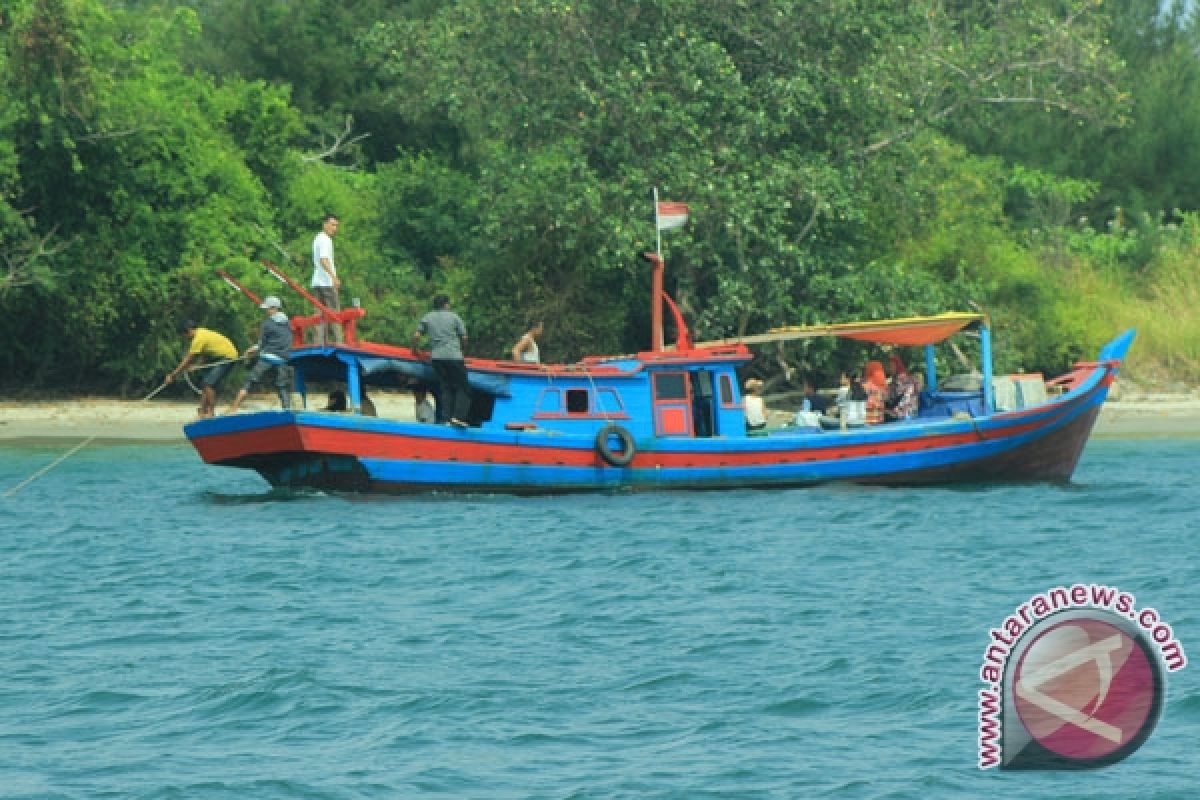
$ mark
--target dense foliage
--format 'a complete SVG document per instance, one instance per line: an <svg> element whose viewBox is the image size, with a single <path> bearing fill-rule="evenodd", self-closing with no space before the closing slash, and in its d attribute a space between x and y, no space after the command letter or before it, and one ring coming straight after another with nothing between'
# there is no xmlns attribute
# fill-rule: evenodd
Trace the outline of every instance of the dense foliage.
<svg viewBox="0 0 1200 800"><path fill-rule="evenodd" d="M1200 378L1193 264L1200 242L1200 149L1192 136L1200 110L1196 28L1184 5L1162 12L1153 0L1017 0L1001 4L876 0L461 0L457 3L284 0L9 0L0 17L0 336L0 386L131 393L155 387L182 351L174 322L188 315L249 344L258 314L214 275L220 266L257 291L277 290L258 263L267 258L305 281L310 240L327 210L343 219L336 245L348 297L363 299L368 336L403 342L434 291L449 290L470 327L475 355L504 354L531 316L546 319L545 355L554 360L643 348L647 342L649 274L636 253L655 247L651 189L693 208L688 227L664 235L670 287L701 340L795 324L984 307L995 319L1001 368L1058 371L1128 324L1142 331L1132 367L1146 377ZM789 377L795 366L827 375L850 355L820 341L769 350L757 369Z"/></svg>

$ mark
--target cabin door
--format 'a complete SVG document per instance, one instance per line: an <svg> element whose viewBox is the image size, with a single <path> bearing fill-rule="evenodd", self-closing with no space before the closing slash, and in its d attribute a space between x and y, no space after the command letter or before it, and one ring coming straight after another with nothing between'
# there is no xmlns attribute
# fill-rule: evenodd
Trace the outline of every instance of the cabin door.
<svg viewBox="0 0 1200 800"><path fill-rule="evenodd" d="M713 373L708 370L697 370L690 373L692 398L694 433L695 437L712 437L716 432L716 421L713 384Z"/></svg>
<svg viewBox="0 0 1200 800"><path fill-rule="evenodd" d="M656 435L661 436L670 436L691 437L693 433L692 406L690 383L687 372L659 372L653 374L653 409Z"/></svg>

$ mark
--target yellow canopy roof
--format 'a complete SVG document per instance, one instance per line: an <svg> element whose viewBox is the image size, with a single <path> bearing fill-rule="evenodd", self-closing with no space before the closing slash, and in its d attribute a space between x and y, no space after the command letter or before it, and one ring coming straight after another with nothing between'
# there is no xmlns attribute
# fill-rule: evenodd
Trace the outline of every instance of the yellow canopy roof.
<svg viewBox="0 0 1200 800"><path fill-rule="evenodd" d="M834 336L881 344L901 346L914 346L938 343L972 324L985 322L986 316L980 313L950 312L934 316L807 326L794 326L775 328L764 334L730 338L697 343L696 348L729 344L751 344L830 336Z"/></svg>

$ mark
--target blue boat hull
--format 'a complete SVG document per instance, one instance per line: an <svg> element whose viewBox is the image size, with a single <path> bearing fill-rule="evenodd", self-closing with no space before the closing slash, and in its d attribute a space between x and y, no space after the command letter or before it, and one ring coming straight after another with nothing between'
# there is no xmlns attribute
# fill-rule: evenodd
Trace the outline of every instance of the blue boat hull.
<svg viewBox="0 0 1200 800"><path fill-rule="evenodd" d="M636 440L636 454L628 466L613 467L597 454L593 435L569 436L550 431L467 430L361 417L304 412L269 412L199 421L187 427L187 434L208 462L256 469L271 485L388 493L438 491L530 494L627 489L656 490L803 486L835 481L896 485L921 485L1007 481L1069 481L1108 391L1108 373L1102 368L1087 383L1070 394L1032 410L980 418L935 420L890 424L849 431L780 431L759 437L687 439L669 438Z"/></svg>

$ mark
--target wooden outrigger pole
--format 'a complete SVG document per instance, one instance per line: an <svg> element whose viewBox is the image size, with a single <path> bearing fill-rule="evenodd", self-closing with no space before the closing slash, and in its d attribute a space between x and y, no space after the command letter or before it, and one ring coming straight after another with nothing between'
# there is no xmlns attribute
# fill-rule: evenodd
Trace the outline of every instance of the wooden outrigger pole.
<svg viewBox="0 0 1200 800"><path fill-rule="evenodd" d="M364 308L356 307L335 311L322 303L302 286L288 276L279 267L263 259L263 264L271 275L300 294L317 309L318 314L305 316L293 315L290 320L294 347L304 346L304 330L310 327L328 322L332 322L342 326L345 343L354 344L358 343L356 322L367 314ZM262 302L258 296L244 286L222 269L215 270L224 281L258 305Z"/></svg>
<svg viewBox="0 0 1200 800"><path fill-rule="evenodd" d="M309 316L296 316L292 318L293 326L294 346L303 346L303 329L332 321L342 326L345 344L354 344L358 342L356 325L358 320L366 315L366 310L358 306L340 310L334 310L325 305L302 286L284 273L275 265L265 259L261 261L269 273L304 297L318 310L318 314Z"/></svg>
<svg viewBox="0 0 1200 800"><path fill-rule="evenodd" d="M259 306L262 302L260 298L237 281L224 270L218 268L216 271L226 283L236 290L240 292Z"/></svg>

